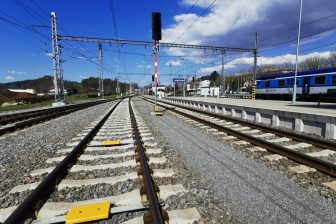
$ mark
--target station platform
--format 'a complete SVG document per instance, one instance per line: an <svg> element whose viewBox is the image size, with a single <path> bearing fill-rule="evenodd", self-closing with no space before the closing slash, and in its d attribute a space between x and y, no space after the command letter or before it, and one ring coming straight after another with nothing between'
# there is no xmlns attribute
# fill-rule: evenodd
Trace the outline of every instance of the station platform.
<svg viewBox="0 0 336 224"><path fill-rule="evenodd" d="M268 100L264 100L256 99L255 100L249 99L226 98L208 97L174 97L172 98L183 100L187 100L199 102L205 102L222 104L236 106L244 106L257 108L262 109L267 109L283 111L290 112L298 112L308 114L320 115L335 116L336 118L336 103L321 103L319 108L317 102L305 102L297 101L294 106L291 101Z"/></svg>
<svg viewBox="0 0 336 224"><path fill-rule="evenodd" d="M336 103L321 103L319 107L317 102L301 102L299 101L294 105L289 101L240 99L233 98L201 97L168 97L161 100L180 104L221 114L244 119L277 127L282 127L299 132L305 132L309 134L313 134L330 139L336 139Z"/></svg>

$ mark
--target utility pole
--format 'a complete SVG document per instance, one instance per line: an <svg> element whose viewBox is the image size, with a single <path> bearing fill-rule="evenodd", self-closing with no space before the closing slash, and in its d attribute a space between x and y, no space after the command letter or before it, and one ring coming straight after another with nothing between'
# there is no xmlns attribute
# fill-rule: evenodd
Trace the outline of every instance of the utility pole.
<svg viewBox="0 0 336 224"><path fill-rule="evenodd" d="M119 81L119 73L118 68L119 70L119 64L117 64L117 71L116 69L117 75L117 84L116 91L118 97L120 92Z"/></svg>
<svg viewBox="0 0 336 224"><path fill-rule="evenodd" d="M57 21L55 12L51 12L51 25L52 37L53 57L53 62L54 82L55 98L55 102L64 102L64 90L63 73L61 63L61 58L60 54L61 54L58 35L57 25Z"/></svg>
<svg viewBox="0 0 336 224"><path fill-rule="evenodd" d="M222 51L222 66L221 70L222 80L222 88L223 92L222 95L225 95L225 89L226 91L225 85L226 87L225 72L224 68L225 64L225 59L226 53L223 49Z"/></svg>
<svg viewBox="0 0 336 224"><path fill-rule="evenodd" d="M175 96L175 82L173 81L172 74L172 62L169 62L170 72L170 76L172 83L174 86L174 98Z"/></svg>
<svg viewBox="0 0 336 224"><path fill-rule="evenodd" d="M183 97L185 97L185 86L186 72L185 65L186 67L185 62L186 64L185 59L183 59L184 64L183 62L184 66L184 75L183 80L184 78L183 85Z"/></svg>
<svg viewBox="0 0 336 224"><path fill-rule="evenodd" d="M99 95L101 99L104 99L104 91L103 80L103 76L102 59L102 46L100 42L98 44L98 62L99 70L98 68L99 72Z"/></svg>
<svg viewBox="0 0 336 224"><path fill-rule="evenodd" d="M197 85L195 85L197 74L198 67L197 64L197 55L195 58L195 75L193 79L194 83L193 81L193 94L194 98L196 94L196 90L195 86Z"/></svg>
<svg viewBox="0 0 336 224"><path fill-rule="evenodd" d="M252 97L253 101L255 99L256 87L256 76L257 64L258 48L258 37L259 35L257 31L255 34L255 48L253 54L254 52L254 58L253 75L252 92Z"/></svg>
<svg viewBox="0 0 336 224"><path fill-rule="evenodd" d="M239 72L237 77L238 79L237 92L237 94L240 88L240 79ZM241 72L242 72L242 71L241 70Z"/></svg>
<svg viewBox="0 0 336 224"><path fill-rule="evenodd" d="M132 82L130 82L129 93L129 95L133 93L133 89Z"/></svg>
<svg viewBox="0 0 336 224"><path fill-rule="evenodd" d="M300 11L299 20L298 35L297 40L296 57L295 74L294 78L293 91L292 100L292 104L295 104L296 102L296 98L297 86L296 82L297 78L298 64L298 60L300 44L300 38L301 26L302 12L303 0L301 0L300 3Z"/></svg>

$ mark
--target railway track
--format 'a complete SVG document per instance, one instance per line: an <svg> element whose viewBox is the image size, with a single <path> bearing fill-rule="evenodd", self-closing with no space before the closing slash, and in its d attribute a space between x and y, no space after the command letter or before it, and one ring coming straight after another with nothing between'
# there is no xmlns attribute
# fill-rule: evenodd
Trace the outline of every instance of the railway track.
<svg viewBox="0 0 336 224"><path fill-rule="evenodd" d="M0 209L0 221L7 223L21 223L28 220L33 223L56 223L81 219L85 221L97 221L91 217L101 215L101 219L107 219L107 223L164 223L168 221L172 223L191 223L201 218L196 208L192 207L184 209L164 210L165 201L170 197L176 197L187 190L180 184L171 184L171 179L176 175L174 169L169 169L168 158L162 156L162 151L144 122L133 108L131 100L125 99L117 102L105 116L88 127L68 144L69 147L58 151L55 157L48 159L43 167L30 173L30 179L24 184L18 185L12 189L7 197L16 196L18 201ZM89 211L96 210L90 217Z"/></svg>
<svg viewBox="0 0 336 224"><path fill-rule="evenodd" d="M23 128L55 118L61 116L83 109L103 103L107 102L105 99L100 101L90 102L78 104L46 109L40 110L36 110L28 112L17 113L2 115L0 117L0 136Z"/></svg>
<svg viewBox="0 0 336 224"><path fill-rule="evenodd" d="M274 128L218 114L204 111L190 107L182 106L162 101L158 104L164 108L180 115L186 120L199 128L204 128L215 134L223 134L223 139L227 141L231 141L238 145L242 145L253 153L261 153L268 161L278 161L287 158L298 163L288 162L289 169L294 172L299 173L306 173L320 171L330 176L329 181L322 184L336 191L336 145L334 142L310 136L300 134L289 131ZM153 103L152 99L142 98L147 101Z"/></svg>

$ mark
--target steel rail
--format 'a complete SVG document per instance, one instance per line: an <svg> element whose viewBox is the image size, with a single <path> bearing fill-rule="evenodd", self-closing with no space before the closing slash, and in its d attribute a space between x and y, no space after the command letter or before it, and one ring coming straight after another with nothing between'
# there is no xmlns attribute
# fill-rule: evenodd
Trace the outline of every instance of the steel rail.
<svg viewBox="0 0 336 224"><path fill-rule="evenodd" d="M103 125L111 114L119 104L122 100L122 99L114 105L111 109L99 122L75 147L56 167L33 191L14 211L5 221L4 224L13 224L22 223L26 220L30 218L36 218L35 216L36 214L42 206L48 199L62 179L64 179L73 164L75 164L79 156L83 153L86 146L92 139Z"/></svg>
<svg viewBox="0 0 336 224"><path fill-rule="evenodd" d="M14 125L0 129L0 136L4 134L12 132L16 130L25 128L25 127L34 125L35 124L39 123L58 117L74 112L80 110L103 103L104 103L108 102L106 101L99 102L91 103L83 105L78 105L74 107L64 108L60 108L59 110L55 111L46 111L39 114L44 116L36 117L38 115L34 115L32 119L22 121L14 124Z"/></svg>
<svg viewBox="0 0 336 224"><path fill-rule="evenodd" d="M290 138L294 140L307 142L308 143L319 147L336 151L336 145L334 142L319 138L311 136L300 134L293 131L290 131L276 128L260 124L255 123L250 121L227 116L218 114L189 107L178 105L169 102L161 101L164 103L169 105L199 113L217 118L222 119L223 119L237 123L242 125L261 130L266 132L270 132L277 135ZM193 101L187 101L185 102L189 102L193 103Z"/></svg>
<svg viewBox="0 0 336 224"><path fill-rule="evenodd" d="M157 224L163 224L164 220L161 207L159 203L155 189L154 183L152 179L151 173L146 158L145 151L143 147L137 124L131 104L131 97L129 100L129 109L134 137L136 141L136 147L137 147L140 158L140 163L142 167L143 171L144 183L145 187L146 187L149 205L149 209L148 211L152 219L152 223Z"/></svg>
<svg viewBox="0 0 336 224"><path fill-rule="evenodd" d="M331 163L305 154L300 152L295 151L268 141L254 137L250 135L228 128L194 116L184 112L176 110L175 108L168 107L159 102L159 105L167 109L184 116L203 124L224 132L251 143L254 145L259 146L268 150L272 152L286 157L292 160L316 169L331 176L336 177L336 164ZM151 100L143 98L145 100L151 103L153 103Z"/></svg>

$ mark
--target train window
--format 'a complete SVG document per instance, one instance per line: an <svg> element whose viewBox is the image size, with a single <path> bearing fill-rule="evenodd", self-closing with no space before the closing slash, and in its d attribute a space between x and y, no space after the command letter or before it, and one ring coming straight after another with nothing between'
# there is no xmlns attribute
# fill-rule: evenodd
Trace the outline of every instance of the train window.
<svg viewBox="0 0 336 224"><path fill-rule="evenodd" d="M326 78L326 76L316 76L315 79L315 84L320 85L321 85L325 84Z"/></svg>
<svg viewBox="0 0 336 224"><path fill-rule="evenodd" d="M269 88L270 86L270 81L265 81L265 88Z"/></svg>
<svg viewBox="0 0 336 224"><path fill-rule="evenodd" d="M332 84L336 84L336 75L333 75L332 78Z"/></svg>
<svg viewBox="0 0 336 224"><path fill-rule="evenodd" d="M288 79L288 87L293 87L294 79L292 78L290 79ZM298 86L300 85L300 81L299 78L297 78L296 83L297 87Z"/></svg>
<svg viewBox="0 0 336 224"><path fill-rule="evenodd" d="M284 87L285 85L285 81L283 78L282 80L278 80L278 87Z"/></svg>

